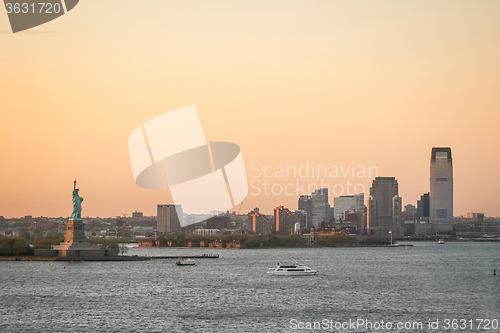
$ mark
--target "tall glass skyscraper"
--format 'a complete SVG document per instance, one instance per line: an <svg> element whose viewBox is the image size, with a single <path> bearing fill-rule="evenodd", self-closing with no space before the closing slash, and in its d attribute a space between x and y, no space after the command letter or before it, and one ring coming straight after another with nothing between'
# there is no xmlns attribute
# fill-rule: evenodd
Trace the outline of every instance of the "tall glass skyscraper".
<svg viewBox="0 0 500 333"><path fill-rule="evenodd" d="M430 168L430 196L429 200L430 208L430 220L434 232L448 232L452 230L453 226L453 169L451 152L451 148L447 147L434 147L432 150Z"/></svg>
<svg viewBox="0 0 500 333"><path fill-rule="evenodd" d="M312 202L313 216L313 226L316 228L321 228L321 223L327 221L328 211L330 207L328 200L328 188L321 188L323 189L318 189L311 193Z"/></svg>

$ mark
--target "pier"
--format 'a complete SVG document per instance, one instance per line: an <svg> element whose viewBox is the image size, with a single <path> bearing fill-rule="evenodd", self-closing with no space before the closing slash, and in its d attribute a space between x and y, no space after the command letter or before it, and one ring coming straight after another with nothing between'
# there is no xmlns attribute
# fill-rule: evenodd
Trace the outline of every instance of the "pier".
<svg viewBox="0 0 500 333"><path fill-rule="evenodd" d="M186 256L157 256L147 257L145 258L156 259L180 259L178 258L185 259L217 259L219 258L219 254L202 254L204 255Z"/></svg>

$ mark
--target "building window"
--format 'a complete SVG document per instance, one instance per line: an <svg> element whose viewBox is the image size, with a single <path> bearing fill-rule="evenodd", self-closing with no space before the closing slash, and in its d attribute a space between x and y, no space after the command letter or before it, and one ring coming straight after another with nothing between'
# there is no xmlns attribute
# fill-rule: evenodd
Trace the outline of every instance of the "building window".
<svg viewBox="0 0 500 333"><path fill-rule="evenodd" d="M446 152L436 152L436 158L446 158L448 157L448 153Z"/></svg>
<svg viewBox="0 0 500 333"><path fill-rule="evenodd" d="M439 178L435 179L438 181L447 181L447 178Z"/></svg>
<svg viewBox="0 0 500 333"><path fill-rule="evenodd" d="M436 218L446 218L447 216L447 209L436 209Z"/></svg>

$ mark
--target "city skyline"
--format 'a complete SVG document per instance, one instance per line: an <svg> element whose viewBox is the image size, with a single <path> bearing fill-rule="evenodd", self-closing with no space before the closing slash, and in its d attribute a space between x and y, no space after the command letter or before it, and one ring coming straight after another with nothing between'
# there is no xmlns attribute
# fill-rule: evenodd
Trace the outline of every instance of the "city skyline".
<svg viewBox="0 0 500 333"><path fill-rule="evenodd" d="M321 209L325 210L324 214L322 213L319 215L325 215L321 218L320 216L316 222L312 221L312 225L318 228L322 221L332 220L334 216L329 216L328 210L335 207L335 204L331 205L330 203L334 203L339 199L339 204L344 205L346 204L340 200L346 199L351 200L361 195L361 201L365 192L369 198L365 204L368 210L367 215L367 219L370 214L370 202L372 194L371 195L372 187L365 191L357 193L351 193L346 195L342 195L330 196L332 198L330 199L328 194L331 187L329 183L323 184L327 186L319 188L313 183L313 191L307 194L307 193L302 194L296 197L292 196L298 202L296 205L297 210L301 210L301 200L308 197L312 204L311 209L314 211ZM447 162L451 165L451 148L447 147L433 147L431 153L430 185L430 189L436 188L436 179L436 174L441 175L444 174L452 176L448 179L448 183L451 183L451 195L447 194L444 196L451 196L451 213L448 217L448 221L445 223L452 224L453 212L453 171L452 166L450 171L441 169L436 173L435 160L436 162L436 155L445 154L449 162ZM395 177L382 177L378 176L373 179L373 182L371 186L380 180L385 179L389 180L390 182L395 181L396 183L396 197L398 197L400 207L402 208L408 204L408 202L403 203L403 198L397 195L397 187L398 183ZM182 204L176 205L169 203L165 203L161 204L156 204L157 208L157 214L160 210L160 206L166 206L178 207L182 212ZM294 205L288 206L278 203L270 205L274 208L272 208L272 212L265 215L271 215L275 212L276 208L283 207L295 207ZM314 205L313 201L324 197L324 199L319 199L323 202L321 203L326 207L313 209ZM339 220L338 219L339 214L343 214L344 210L340 211L342 212L336 211L335 214L335 220ZM313 170L311 174L314 174L314 168L312 165L310 169L303 169L302 171L306 170L307 174ZM241 212L241 209L232 209L228 211L241 213L245 214L245 212ZM27 215L36 216L31 214L27 214L22 216L6 217L9 218L19 218ZM418 205L420 200L422 200L422 196L415 202L410 204L414 204ZM300 178L301 172L300 168L305 166L299 166L298 171L299 178ZM324 166L317 166L318 170L323 170ZM471 213L468 210L467 214L458 215L456 216L465 216ZM101 216L107 218L120 215L112 215L110 216ZM247 213L252 213L253 209L249 209ZM96 216L86 215L86 217L92 218ZM447 227L442 230L444 231L448 231L449 227ZM449 203L445 199L446 205L450 205ZM241 207L243 205L237 205L235 208ZM354 175L356 171L352 171L352 175ZM393 219L392 215L387 218ZM297 168L295 168L293 171L297 172ZM159 216L154 214L148 216ZM279 170L284 170L281 166ZM324 173L328 174L328 169ZM388 196L392 199L392 194ZM375 209L375 211L379 212L379 209ZM125 213L121 213L121 215L126 215ZM314 215L318 215L317 211ZM56 216L48 216L51 217L58 217ZM309 177L302 177L307 179ZM439 178L437 180L444 180ZM437 157L443 157L442 155ZM439 196L442 196L441 192ZM314 199L316 195L317 199ZM216 213L210 213L216 215ZM187 214L188 217L191 214ZM41 214L40 217L44 217ZM376 222L377 225L380 222ZM496 216L490 216L493 217L498 217ZM318 173L320 171L315 171ZM430 192L426 194L429 195ZM312 216L314 214L309 214ZM307 186L304 188L308 188Z"/></svg>
<svg viewBox="0 0 500 333"><path fill-rule="evenodd" d="M454 214L463 215L470 211L484 212L488 216L500 216L498 198L500 158L497 153L500 98L494 87L500 86L499 2L487 1L477 4L464 1L432 3L400 3L388 8L378 3L335 3L319 1L312 4L284 1L219 3L215 5L202 2L185 3L167 2L139 8L130 0L122 0L119 6L112 1L101 4L87 0L67 15L25 32L11 33L7 15L0 15L0 34L3 51L0 55L0 106L2 110L0 150L3 154L0 177L0 214L7 218L25 216L67 216L68 187L76 177L82 190L84 214L90 216L116 216L135 209L154 216L157 204L173 202L167 191L137 189L132 175L127 146L127 136L138 125L164 112L193 104L197 105L207 141L237 142L243 153L248 176L255 175L250 166L257 161L262 166L301 166L308 162L324 166L377 166L379 176L394 176L398 181L403 204L416 203L421 194L429 191L429 150L433 147L452 147L454 159ZM241 206L235 206L234 211L250 211L254 206L271 213L275 206L295 207L297 198L293 196L248 196ZM368 191L373 178L341 177L334 183L359 182ZM294 180L273 178L273 183L285 185ZM320 179L309 178L310 183L320 184ZM117 14L103 19L106 11Z"/></svg>
<svg viewBox="0 0 500 333"><path fill-rule="evenodd" d="M374 187L386 183L384 187L390 184L395 187L395 192L387 193L383 190L384 205L388 207L384 211L383 218L388 218L389 222L381 222L386 227L396 227L398 223L402 223L400 216L394 217L394 206L396 200L398 207L397 211L399 215L406 206L411 206L415 211L417 221L421 216L429 221L430 217L429 197L431 192L424 193L417 201L416 205L410 204L403 205L402 198L398 194L398 184L395 177L377 177L373 179L372 185L367 193L369 195L365 207L364 196L365 192L353 194L335 196L330 200L335 204L331 205L328 197L329 187L316 189L308 194L300 195L297 199L297 208L295 212L307 212L304 225L320 228L321 222L343 220L344 213L362 212L366 209L365 222L369 222L371 214L381 214L380 198L377 203ZM451 164L451 147L433 147L431 154L430 188L445 198L445 205L450 205L449 201L451 198L451 213L453 209L453 172ZM171 204L157 204L157 214L148 216L158 216L163 231L171 228L166 226L168 218L163 217L172 214L163 212L163 209L179 210L174 215L180 214L186 217L194 216L198 219L200 214L189 214L183 213L182 204L177 205ZM450 169L441 167L436 173L436 156L447 158ZM450 189L445 189L444 194L442 189L436 190L436 181L447 181L452 184ZM447 216L446 227L441 231L450 231L453 223L453 212ZM260 208L256 207L243 215L259 214ZM135 210L130 217L144 217L143 213ZM227 212L222 211L212 210L209 215L216 216ZM276 209L289 209L279 204L272 209L276 217ZM372 223L379 227L380 218L374 216ZM419 206L427 195L427 208ZM443 174L450 177L450 179L435 178ZM475 213L467 212L466 217L470 216ZM329 210L336 208L335 213ZM208 215L202 219L209 219ZM431 219L430 223L437 223ZM128 215L122 212L123 217ZM373 202L374 208L370 207ZM95 217L86 216L90 219ZM180 230L181 226L175 227ZM484 216L484 213L478 213ZM317 220L312 218L316 216ZM445 155L439 156L440 153ZM269 216L273 214L265 214Z"/></svg>

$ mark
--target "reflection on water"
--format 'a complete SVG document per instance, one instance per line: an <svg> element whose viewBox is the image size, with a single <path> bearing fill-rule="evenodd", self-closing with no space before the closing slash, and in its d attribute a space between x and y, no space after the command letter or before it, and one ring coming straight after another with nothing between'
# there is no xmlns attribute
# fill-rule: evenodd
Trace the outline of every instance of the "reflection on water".
<svg viewBox="0 0 500 333"><path fill-rule="evenodd" d="M500 243L447 243L443 246L433 242L416 242L414 247L384 248L320 248L239 250L130 248L127 255L200 255L204 253L220 253L221 259L198 259L195 266L177 267L174 260L158 260L135 262L0 262L0 332L128 332L135 331L158 332L291 332L290 319L306 322L327 320L340 321L362 318L374 321L422 321L426 326L429 319L462 318L470 319L483 318L500 319L500 276L493 276L493 268L500 268ZM295 277L266 275L267 268L286 261L297 261L320 271L318 275ZM344 331L367 331L361 329Z"/></svg>

